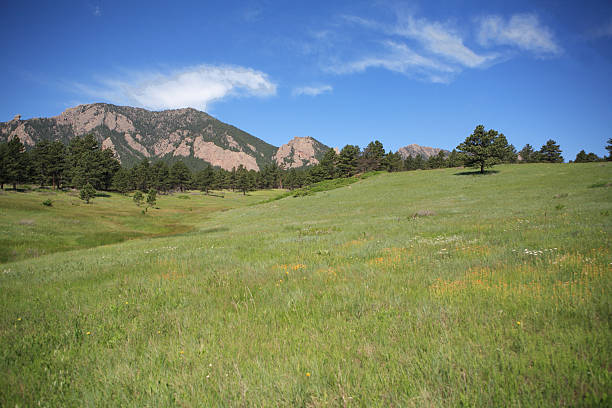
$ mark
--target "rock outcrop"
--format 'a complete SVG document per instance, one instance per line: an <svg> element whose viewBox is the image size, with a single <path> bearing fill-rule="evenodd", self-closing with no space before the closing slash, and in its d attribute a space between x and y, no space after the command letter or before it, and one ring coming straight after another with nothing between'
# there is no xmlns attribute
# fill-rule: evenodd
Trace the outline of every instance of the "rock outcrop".
<svg viewBox="0 0 612 408"><path fill-rule="evenodd" d="M446 154L450 153L446 150L442 150L444 149L430 147L422 146L415 144L411 144L398 149L398 152L404 160L405 159L410 156L415 157L421 155L424 159L428 159L429 157L437 155L441 150Z"/></svg>
<svg viewBox="0 0 612 408"><path fill-rule="evenodd" d="M291 141L281 146L273 157L273 159L279 167L287 169L294 168L298 168L306 166L316 165L329 148L311 137L294 137Z"/></svg>

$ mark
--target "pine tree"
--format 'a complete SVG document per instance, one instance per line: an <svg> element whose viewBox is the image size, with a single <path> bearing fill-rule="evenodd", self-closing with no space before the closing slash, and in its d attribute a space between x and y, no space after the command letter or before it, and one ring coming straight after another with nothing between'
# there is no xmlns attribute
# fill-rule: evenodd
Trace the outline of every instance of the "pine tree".
<svg viewBox="0 0 612 408"><path fill-rule="evenodd" d="M209 189L211 189L214 182L214 170L209 164L206 168L198 172L195 177L195 184L198 189L208 194Z"/></svg>
<svg viewBox="0 0 612 408"><path fill-rule="evenodd" d="M349 177L354 175L357 173L358 165L358 160L360 152L360 148L355 145L346 145L341 151L338 159L338 163L337 167L339 176L344 177Z"/></svg>
<svg viewBox="0 0 612 408"><path fill-rule="evenodd" d="M321 168L321 173L324 179L334 179L336 176L337 170L336 168L338 160L338 155L334 149L330 148L325 154L321 160L319 164Z"/></svg>
<svg viewBox="0 0 612 408"><path fill-rule="evenodd" d="M607 141L607 146L605 147L608 152L608 156L606 158L607 161L611 161L612 159L612 138L609 138Z"/></svg>
<svg viewBox="0 0 612 408"><path fill-rule="evenodd" d="M140 206L142 203L144 199L143 195L141 191L137 190L134 194L133 197L133 201L137 204L135 205Z"/></svg>
<svg viewBox="0 0 612 408"><path fill-rule="evenodd" d="M562 152L559 145L553 140L549 139L546 144L542 146L539 152L539 157L541 161L554 163L563 162L563 158L561 154Z"/></svg>
<svg viewBox="0 0 612 408"><path fill-rule="evenodd" d="M363 171L380 170L384 167L382 163L385 156L385 151L383 145L380 141L377 140L373 142L370 142L364 150L362 155L360 159L360 170Z"/></svg>
<svg viewBox="0 0 612 408"><path fill-rule="evenodd" d="M183 191L188 188L191 180L191 172L187 166L181 161L176 161L172 166L170 170L170 178L173 188L178 189L182 192Z"/></svg>
<svg viewBox="0 0 612 408"><path fill-rule="evenodd" d="M519 153L522 162L527 163L536 162L538 158L536 153L533 149L533 148L530 144L526 144L523 148Z"/></svg>
<svg viewBox="0 0 612 408"><path fill-rule="evenodd" d="M28 173L28 164L24 146L18 137L13 137L7 144L6 152L4 160L5 164L6 182L13 185L13 189L16 190L16 185L25 181Z"/></svg>
<svg viewBox="0 0 612 408"><path fill-rule="evenodd" d="M464 142L457 146L457 150L466 154L465 163L469 166L476 166L480 167L480 172L484 173L485 167L490 167L502 161L508 154L508 145L505 136L492 129L485 131L484 126L478 125L472 134L466 138Z"/></svg>
<svg viewBox="0 0 612 408"><path fill-rule="evenodd" d="M112 189L122 194L125 194L130 191L134 189L132 175L130 171L124 168L120 168L115 174L113 178L112 185Z"/></svg>
<svg viewBox="0 0 612 408"><path fill-rule="evenodd" d="M153 208L156 204L156 200L157 192L155 189L151 188L148 192L146 199L147 208L147 210L149 206Z"/></svg>
<svg viewBox="0 0 612 408"><path fill-rule="evenodd" d="M96 191L94 187L93 187L91 183L87 183L81 188L80 193L80 199L84 201L85 201L85 203L89 204L91 200L92 200L96 193Z"/></svg>

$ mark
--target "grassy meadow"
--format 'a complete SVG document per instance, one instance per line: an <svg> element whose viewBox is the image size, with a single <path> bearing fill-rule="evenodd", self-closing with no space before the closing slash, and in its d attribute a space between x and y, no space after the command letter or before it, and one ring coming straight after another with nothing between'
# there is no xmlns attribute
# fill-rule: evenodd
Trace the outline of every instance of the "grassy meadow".
<svg viewBox="0 0 612 408"><path fill-rule="evenodd" d="M22 259L26 247L39 248L37 256L0 265L0 406L492 406L603 406L612 404L612 244L612 163L503 165L483 176L453 169L381 174L338 189L247 206L242 201L229 211L212 211L219 202L208 198L161 197L154 216L143 216L128 197L97 197L92 205L70 206L74 197L60 196L51 209L44 208L37 193L7 193L0 195L3 253ZM81 235L113 230L135 240L59 253L59 247L78 248ZM189 226L175 236L158 236L174 232L172 225ZM80 219L75 231L61 220ZM263 192L246 199L251 203L265 199ZM201 199L201 211L194 210Z"/></svg>
<svg viewBox="0 0 612 408"><path fill-rule="evenodd" d="M175 235L189 231L202 222L213 212L253 204L278 195L279 190L257 191L245 196L241 193L224 191L213 193L224 197L206 196L198 192L190 192L167 195L158 195L155 208L149 207L144 216L145 205L138 207L134 202L131 195L124 195L113 193L102 193L88 204L81 200L77 191L64 192L47 189L36 189L23 192L0 192L0 263L24 259L62 251L92 247L125 241L129 239L168 235ZM41 203L46 200L51 200L52 206L46 206Z"/></svg>

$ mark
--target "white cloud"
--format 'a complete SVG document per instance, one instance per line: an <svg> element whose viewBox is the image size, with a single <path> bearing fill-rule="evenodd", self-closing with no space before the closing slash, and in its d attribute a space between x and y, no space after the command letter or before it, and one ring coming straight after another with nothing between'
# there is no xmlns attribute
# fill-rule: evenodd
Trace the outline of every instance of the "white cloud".
<svg viewBox="0 0 612 408"><path fill-rule="evenodd" d="M337 73L361 72L371 67L378 67L413 76L433 82L449 82L455 74L466 68L475 68L484 66L494 61L498 58L496 54L481 55L466 46L464 40L460 34L447 24L416 17L410 14L397 14L397 21L390 23L382 23L355 16L343 16L344 20L374 32L382 33L382 40L377 43L384 45L384 49L369 53L348 63L335 64L328 69Z"/></svg>
<svg viewBox="0 0 612 408"><path fill-rule="evenodd" d="M515 14L507 20L500 16L488 16L480 20L480 29L478 34L478 38L481 45L485 46L498 45L506 45L518 47L520 49L533 52L542 55L557 55L562 53L562 48L556 43L553 33L548 27L541 25L537 16L533 14Z"/></svg>
<svg viewBox="0 0 612 408"><path fill-rule="evenodd" d="M333 88L331 85L319 85L315 86L307 86L295 88L292 93L295 96L307 95L308 96L316 96L328 92L332 92Z"/></svg>
<svg viewBox="0 0 612 408"><path fill-rule="evenodd" d="M258 97L276 95L276 86L265 73L248 68L233 66L222 66L201 65L167 73L132 73L128 79L106 79L100 80L101 86L93 87L76 84L77 88L88 95L104 99L114 103L125 103L156 110L190 107L205 110L210 103L229 97L253 96Z"/></svg>
<svg viewBox="0 0 612 408"><path fill-rule="evenodd" d="M449 60L469 68L474 68L482 65L492 60L496 57L492 55L479 55L466 46L461 36L452 29L438 22L431 22L425 19L417 19L412 16L408 16L400 21L393 31L396 34L419 41L425 49L432 53L439 55Z"/></svg>
<svg viewBox="0 0 612 408"><path fill-rule="evenodd" d="M93 10L94 17L95 16L100 16L102 15L102 11L100 6L98 5L96 5Z"/></svg>
<svg viewBox="0 0 612 408"><path fill-rule="evenodd" d="M348 63L339 64L329 67L330 71L340 74L362 72L369 68L383 68L392 71L404 74L415 74L433 82L447 82L456 69L448 65L421 55L417 53L404 44L391 41L385 41L384 44L386 51L376 56L367 56Z"/></svg>

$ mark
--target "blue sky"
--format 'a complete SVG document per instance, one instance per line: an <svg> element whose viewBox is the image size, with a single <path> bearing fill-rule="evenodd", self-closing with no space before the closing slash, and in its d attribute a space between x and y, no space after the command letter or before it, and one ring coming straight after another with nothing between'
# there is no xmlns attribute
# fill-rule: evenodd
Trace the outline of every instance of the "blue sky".
<svg viewBox="0 0 612 408"><path fill-rule="evenodd" d="M433 2L365 1L304 2L284 1L174 1L24 1L1 4L0 40L2 47L0 121L8 121L17 113L24 118L54 116L80 103L106 102L158 110L189 106L203 110L278 147L295 136L311 136L330 146L361 145L377 139L389 150L413 143L452 150L479 124L501 131L520 150L527 142L538 148L550 138L559 142L567 161L582 149L604 155L606 140L612 136L612 3L608 1L443 1Z"/></svg>

